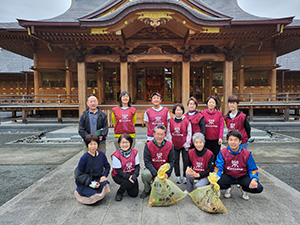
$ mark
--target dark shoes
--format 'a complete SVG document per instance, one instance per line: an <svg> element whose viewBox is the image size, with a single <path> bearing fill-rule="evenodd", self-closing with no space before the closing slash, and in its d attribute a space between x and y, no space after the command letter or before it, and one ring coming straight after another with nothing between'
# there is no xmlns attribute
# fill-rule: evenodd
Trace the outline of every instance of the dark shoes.
<svg viewBox="0 0 300 225"><path fill-rule="evenodd" d="M123 197L124 196L120 193L117 193L115 197L115 201L121 201Z"/></svg>
<svg viewBox="0 0 300 225"><path fill-rule="evenodd" d="M151 192L146 193L148 192L145 192L145 190L141 193L140 198L145 199L150 193Z"/></svg>

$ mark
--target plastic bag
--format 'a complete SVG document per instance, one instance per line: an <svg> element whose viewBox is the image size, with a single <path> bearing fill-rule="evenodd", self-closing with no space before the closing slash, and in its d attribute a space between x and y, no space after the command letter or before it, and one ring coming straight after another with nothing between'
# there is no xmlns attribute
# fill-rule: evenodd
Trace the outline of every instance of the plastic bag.
<svg viewBox="0 0 300 225"><path fill-rule="evenodd" d="M220 188L217 182L219 178L216 174L217 173L210 173L208 180L209 180L211 184L206 186L197 188L189 194L196 205L202 210L206 212L213 213L227 213L227 210L225 206L220 199Z"/></svg>
<svg viewBox="0 0 300 225"><path fill-rule="evenodd" d="M157 176L152 184L152 186L148 204L149 207L160 206L169 206L174 204L178 201L186 196L186 194L175 184L170 180L165 178L165 172L169 170L170 166L168 162L159 168Z"/></svg>

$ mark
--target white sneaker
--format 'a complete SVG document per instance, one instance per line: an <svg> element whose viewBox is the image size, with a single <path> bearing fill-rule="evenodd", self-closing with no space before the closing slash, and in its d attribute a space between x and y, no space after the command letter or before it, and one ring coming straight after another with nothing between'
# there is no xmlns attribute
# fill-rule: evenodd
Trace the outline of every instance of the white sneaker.
<svg viewBox="0 0 300 225"><path fill-rule="evenodd" d="M249 200L249 196L247 192L243 191L242 187L241 186L239 187L242 194L241 196L242 198L243 199L247 201Z"/></svg>
<svg viewBox="0 0 300 225"><path fill-rule="evenodd" d="M189 194L189 191L185 190L184 191L185 194Z"/></svg>
<svg viewBox="0 0 300 225"><path fill-rule="evenodd" d="M183 184L186 184L187 182L187 181L186 177L183 177Z"/></svg>
<svg viewBox="0 0 300 225"><path fill-rule="evenodd" d="M226 189L224 195L225 198L231 198L231 192L232 192L234 188L233 187L229 187L231 188Z"/></svg>
<svg viewBox="0 0 300 225"><path fill-rule="evenodd" d="M176 182L177 184L181 184L181 179L178 175L178 177L176 177Z"/></svg>

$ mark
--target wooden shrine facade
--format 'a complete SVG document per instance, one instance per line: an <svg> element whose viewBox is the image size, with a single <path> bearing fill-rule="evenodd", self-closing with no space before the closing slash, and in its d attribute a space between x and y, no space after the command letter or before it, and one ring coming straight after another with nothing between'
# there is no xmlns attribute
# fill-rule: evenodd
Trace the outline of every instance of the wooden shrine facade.
<svg viewBox="0 0 300 225"><path fill-rule="evenodd" d="M118 94L125 89L129 91L135 104L147 104L151 93L156 90L164 96L164 103L182 102L185 106L189 97L193 95L202 103L210 94L221 93L222 101L233 93L277 93L276 57L300 48L300 26L292 26L293 18L268 19L253 16L242 11L234 0L225 0L221 3L207 0L201 2L196 0L166 1L142 1L128 0L106 1L97 0L87 6L84 0L78 0L65 14L49 20L37 21L18 20L18 25L0 25L0 47L33 59L34 95L55 94L78 95L80 114L86 107L87 95L94 94L98 97L101 104L117 104Z"/></svg>

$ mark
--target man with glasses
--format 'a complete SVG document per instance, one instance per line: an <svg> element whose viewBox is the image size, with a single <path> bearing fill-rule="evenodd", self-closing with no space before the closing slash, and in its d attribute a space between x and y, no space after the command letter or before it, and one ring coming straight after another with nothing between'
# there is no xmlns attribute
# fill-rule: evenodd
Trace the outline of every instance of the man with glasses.
<svg viewBox="0 0 300 225"><path fill-rule="evenodd" d="M145 168L142 174L142 179L144 186L144 190L141 194L140 197L144 199L150 194L151 186L152 181L157 175L158 170L163 164L168 163L170 164L170 169L165 173L166 179L170 177L174 164L175 159L174 156L174 150L171 142L166 140L165 141L166 134L166 130L165 126L161 125L157 125L153 131L154 139L150 141L145 144L144 153L144 160Z"/></svg>

